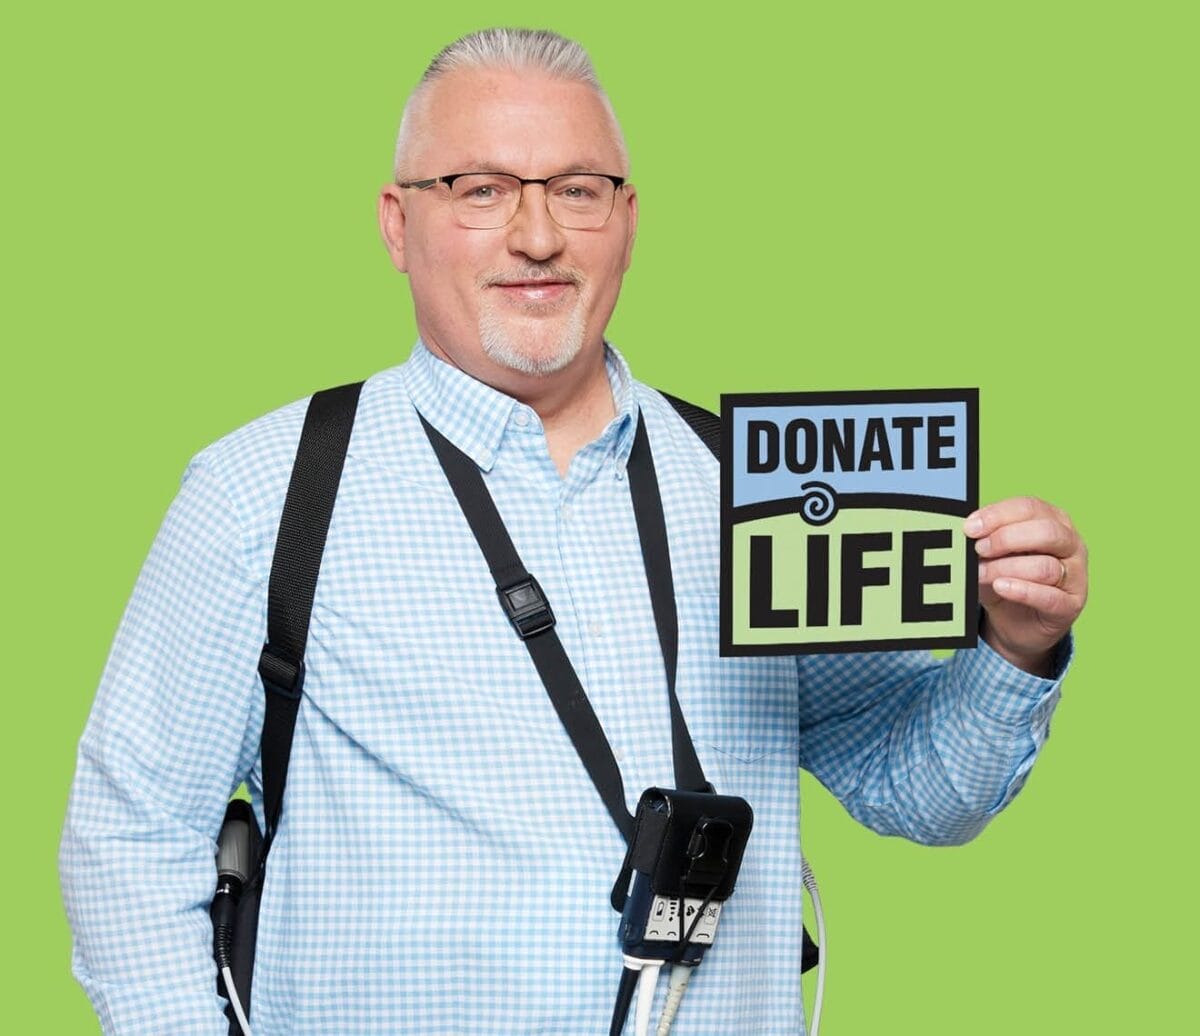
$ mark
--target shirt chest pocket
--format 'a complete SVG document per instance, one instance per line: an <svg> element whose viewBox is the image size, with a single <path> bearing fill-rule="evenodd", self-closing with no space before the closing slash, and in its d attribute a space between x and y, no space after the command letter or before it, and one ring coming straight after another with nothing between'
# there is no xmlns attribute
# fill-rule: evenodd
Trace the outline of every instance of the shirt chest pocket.
<svg viewBox="0 0 1200 1036"><path fill-rule="evenodd" d="M798 679L794 658L787 656L720 657L718 632L719 596L715 594L685 593L677 596L680 636L678 687L682 705L694 740L705 742L723 754L749 764L779 752L794 751L799 742Z"/></svg>

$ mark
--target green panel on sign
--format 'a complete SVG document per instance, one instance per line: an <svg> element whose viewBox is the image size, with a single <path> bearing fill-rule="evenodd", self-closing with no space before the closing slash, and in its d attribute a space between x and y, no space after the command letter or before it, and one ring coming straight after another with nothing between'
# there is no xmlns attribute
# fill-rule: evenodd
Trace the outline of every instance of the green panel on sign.
<svg viewBox="0 0 1200 1036"><path fill-rule="evenodd" d="M963 601L967 552L961 517L899 509L843 509L826 525L812 526L797 514L776 516L737 524L733 530L733 641L740 645L807 644L963 636L966 617L959 602ZM902 583L906 575L902 561L903 534L939 530L950 532L950 546L924 552L924 565L949 567L949 582L926 583L921 597L927 605L949 604L952 616L946 621L902 622ZM863 587L861 623L842 624L841 568L843 536L890 532L891 548L864 554L863 567L886 569L887 584ZM776 610L796 610L796 625L763 628L750 625L750 537L770 537L772 558L771 603ZM809 625L807 544L813 536L828 537L827 625Z"/></svg>

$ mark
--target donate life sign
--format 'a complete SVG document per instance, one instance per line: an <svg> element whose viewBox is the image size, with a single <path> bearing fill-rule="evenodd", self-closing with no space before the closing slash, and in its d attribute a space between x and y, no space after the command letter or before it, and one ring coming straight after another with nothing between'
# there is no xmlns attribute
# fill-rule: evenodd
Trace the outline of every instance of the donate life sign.
<svg viewBox="0 0 1200 1036"><path fill-rule="evenodd" d="M731 394L722 395L721 655L857 651L976 646L978 628L978 564L961 524L978 505L978 393L976 389L855 392Z"/></svg>

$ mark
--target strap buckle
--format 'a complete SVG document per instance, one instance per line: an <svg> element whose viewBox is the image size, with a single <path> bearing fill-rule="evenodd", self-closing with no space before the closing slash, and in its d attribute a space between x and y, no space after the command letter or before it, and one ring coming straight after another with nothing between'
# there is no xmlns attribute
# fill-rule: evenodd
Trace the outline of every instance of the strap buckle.
<svg viewBox="0 0 1200 1036"><path fill-rule="evenodd" d="M265 644L261 653L258 668L265 690L275 693L290 700L297 700L301 697L305 673L303 662L293 663L275 653L269 644Z"/></svg>
<svg viewBox="0 0 1200 1036"><path fill-rule="evenodd" d="M518 635L524 640L552 628L556 621L546 596L535 578L530 574L527 578L505 587L497 587L497 593L503 608Z"/></svg>

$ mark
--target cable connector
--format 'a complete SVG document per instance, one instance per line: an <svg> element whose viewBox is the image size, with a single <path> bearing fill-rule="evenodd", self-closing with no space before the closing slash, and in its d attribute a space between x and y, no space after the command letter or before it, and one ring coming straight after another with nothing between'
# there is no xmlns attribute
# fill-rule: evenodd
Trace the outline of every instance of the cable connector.
<svg viewBox="0 0 1200 1036"><path fill-rule="evenodd" d="M227 818L219 834L216 860L218 879L211 908L214 957L238 1025L244 1036L253 1036L232 974L233 958L232 952L237 918L238 903L251 872L251 840L248 822L244 819Z"/></svg>

